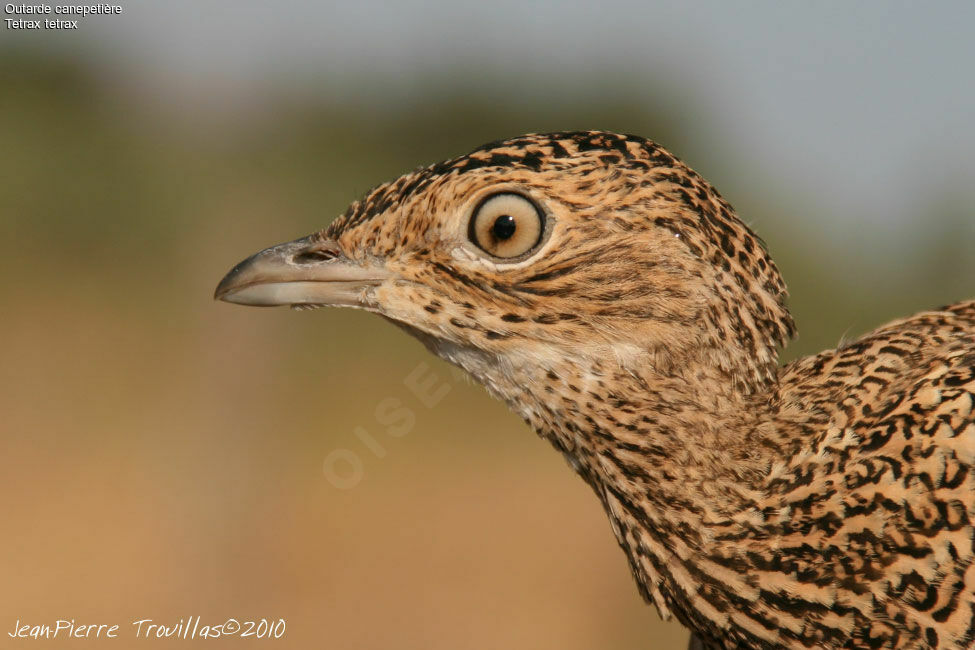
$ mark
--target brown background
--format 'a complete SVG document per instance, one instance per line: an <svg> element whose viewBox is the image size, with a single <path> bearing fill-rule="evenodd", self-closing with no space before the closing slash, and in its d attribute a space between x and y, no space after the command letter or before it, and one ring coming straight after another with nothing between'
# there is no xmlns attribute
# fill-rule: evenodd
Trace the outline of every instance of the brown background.
<svg viewBox="0 0 975 650"><path fill-rule="evenodd" d="M160 105L150 69L137 87L120 85L68 53L9 41L0 50L0 346L0 633L12 630L15 621L52 624L57 618L122 625L117 647L133 647L131 621L148 617L171 625L192 615L217 624L229 617L286 619L287 633L280 641L221 640L206 647L463 648L668 648L683 645L686 633L642 604L597 501L560 458L512 415L396 329L361 312L244 309L211 301L212 288L229 266L261 247L300 236L323 226L368 187L410 169L522 131L596 127L646 134L664 143L718 185L768 242L791 287L801 338L787 356L817 351L893 317L975 295L975 229L964 177L928 193L917 219L874 237L851 238L831 220L815 219L815 196L744 170L750 152L713 152L691 137L698 115L721 107L687 107L678 98L651 107L628 96L626 79L605 79L599 92L552 105L542 86L513 100L502 82L464 83L466 72L430 80L425 98L399 110L370 113L343 99L342 81L308 80L329 87L327 103L280 91L256 111L229 105L198 112L190 101L176 108ZM338 490L323 475L324 458L343 447L362 459L364 475L354 489ZM421 364L452 388L439 404L427 409L403 383ZM375 408L386 398L399 399L417 418L407 436L390 437L376 418ZM43 643L0 638L0 647L105 647L108 642ZM379 459L354 433L364 427L386 450ZM645 81L665 95L674 81ZM848 161L851 177L866 161Z"/></svg>

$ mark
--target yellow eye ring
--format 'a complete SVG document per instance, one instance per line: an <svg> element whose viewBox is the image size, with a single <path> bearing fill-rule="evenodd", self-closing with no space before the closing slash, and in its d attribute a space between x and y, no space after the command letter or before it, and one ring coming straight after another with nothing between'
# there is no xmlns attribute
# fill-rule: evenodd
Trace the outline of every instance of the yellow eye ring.
<svg viewBox="0 0 975 650"><path fill-rule="evenodd" d="M507 259L522 256L536 247L541 241L545 231L545 217L539 208L530 200L519 194L507 192L492 195L483 200L475 209L471 217L468 228L468 237L473 244L493 257Z"/></svg>

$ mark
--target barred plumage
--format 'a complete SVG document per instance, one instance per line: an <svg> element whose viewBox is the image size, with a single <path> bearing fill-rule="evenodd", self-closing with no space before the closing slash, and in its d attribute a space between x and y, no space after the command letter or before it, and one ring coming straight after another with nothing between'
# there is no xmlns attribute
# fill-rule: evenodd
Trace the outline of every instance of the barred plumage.
<svg viewBox="0 0 975 650"><path fill-rule="evenodd" d="M373 190L321 233L261 252L235 268L218 287L217 297L246 304L337 304L375 311L421 339L432 351L467 370L560 450L602 501L643 595L664 617L677 616L706 647L804 647L963 648L975 644L975 545L975 302L961 303L890 324L840 348L778 367L778 349L795 334L783 282L765 247L710 185L661 147L642 138L599 132L524 135L412 173ZM488 200L500 196L507 212L483 216Z"/></svg>

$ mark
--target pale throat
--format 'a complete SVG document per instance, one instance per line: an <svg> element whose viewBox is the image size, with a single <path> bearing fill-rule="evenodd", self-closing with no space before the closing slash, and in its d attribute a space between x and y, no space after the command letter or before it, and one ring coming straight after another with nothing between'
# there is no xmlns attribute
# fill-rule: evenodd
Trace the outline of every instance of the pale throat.
<svg viewBox="0 0 975 650"><path fill-rule="evenodd" d="M743 394L701 355L701 359L684 358L680 373L659 373L647 355L632 345L609 349L571 349L532 342L510 345L503 354L415 333L436 355L464 369L559 450L563 452L573 468L591 482L628 482L605 459L615 453L642 464L647 476L684 476L684 489L695 480L708 483L699 487L710 494L726 481L739 487L766 472L775 452L761 439L772 417L766 394ZM671 481L658 479L658 489Z"/></svg>

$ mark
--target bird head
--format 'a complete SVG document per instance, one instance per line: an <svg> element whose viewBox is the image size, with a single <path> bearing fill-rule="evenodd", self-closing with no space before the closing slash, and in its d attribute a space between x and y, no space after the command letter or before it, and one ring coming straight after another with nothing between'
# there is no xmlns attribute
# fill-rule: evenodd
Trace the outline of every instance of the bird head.
<svg viewBox="0 0 975 650"><path fill-rule="evenodd" d="M774 379L778 347L793 334L793 323L784 303L786 287L763 245L708 183L661 147L642 138L603 132L573 132L524 136L487 145L466 155L415 171L370 191L328 227L307 237L263 250L235 266L219 284L215 298L246 305L349 306L378 313L417 336L435 353L466 368L495 392L510 398L514 370L531 366L557 372L563 366L583 367L608 360L673 376L703 360L748 390Z"/></svg>

